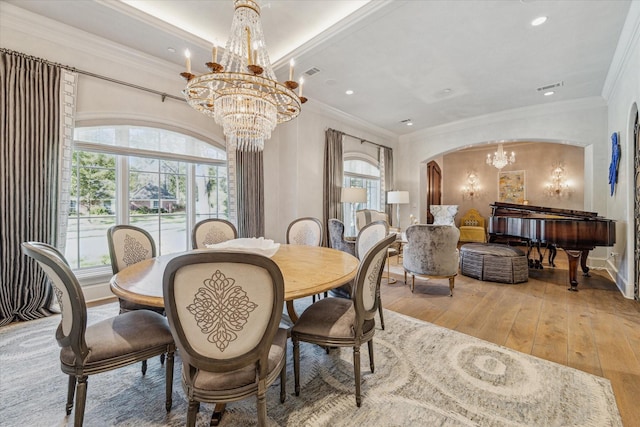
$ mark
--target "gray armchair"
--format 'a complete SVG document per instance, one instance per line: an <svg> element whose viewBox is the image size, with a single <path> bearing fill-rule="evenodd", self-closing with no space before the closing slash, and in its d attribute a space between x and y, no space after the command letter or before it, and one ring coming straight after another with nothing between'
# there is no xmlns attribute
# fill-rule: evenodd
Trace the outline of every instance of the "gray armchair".
<svg viewBox="0 0 640 427"><path fill-rule="evenodd" d="M344 225L339 219L328 219L329 247L335 249L348 253L356 257L356 244L355 240L347 240L344 236ZM346 298L350 298L352 283L348 283L339 287L329 291L332 296Z"/></svg>
<svg viewBox="0 0 640 427"><path fill-rule="evenodd" d="M436 278L449 278L450 297L453 295L454 281L458 271L459 259L459 253L457 246L460 234L459 230L454 226L446 225L420 224L407 227L406 232L407 244L404 245L403 262L405 281L408 273L412 275L411 291L413 292L415 287L415 275L426 276Z"/></svg>
<svg viewBox="0 0 640 427"><path fill-rule="evenodd" d="M344 233L345 227L341 221L337 219L329 219L328 222L329 247L335 249L343 251L355 256L355 239L351 240L345 239Z"/></svg>

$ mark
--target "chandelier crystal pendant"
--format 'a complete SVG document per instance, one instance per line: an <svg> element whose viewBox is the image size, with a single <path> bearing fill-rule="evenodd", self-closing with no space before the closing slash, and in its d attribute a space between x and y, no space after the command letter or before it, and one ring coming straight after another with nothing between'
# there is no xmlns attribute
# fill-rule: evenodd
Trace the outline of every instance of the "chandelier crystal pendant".
<svg viewBox="0 0 640 427"><path fill-rule="evenodd" d="M502 144L499 144L497 150L494 154L493 159L491 154L487 154L486 163L487 165L491 165L497 168L497 169L501 169L507 165L507 164L511 164L515 162L515 153L513 152L508 156L504 150Z"/></svg>
<svg viewBox="0 0 640 427"><path fill-rule="evenodd" d="M221 126L230 146L242 151L263 151L265 141L271 137L271 133L277 125L297 117L306 98L302 97L302 86L293 80L293 63L289 72L289 80L283 83L279 83L272 68L264 39L260 18L260 6L253 0L234 0L235 9L230 35L220 62L218 63L217 46L212 49L212 61L205 63L211 72L198 76L191 74L189 59L187 57L187 71L180 74L188 81L183 93L191 107L213 118ZM293 91L299 87L298 95Z"/></svg>

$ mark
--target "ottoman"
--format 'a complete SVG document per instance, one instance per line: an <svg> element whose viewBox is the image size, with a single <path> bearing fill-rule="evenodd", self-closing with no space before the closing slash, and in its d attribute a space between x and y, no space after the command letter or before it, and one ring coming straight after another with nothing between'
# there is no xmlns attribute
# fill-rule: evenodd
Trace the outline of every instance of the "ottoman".
<svg viewBox="0 0 640 427"><path fill-rule="evenodd" d="M460 251L460 264L461 274L470 277L485 281L490 281L506 283L519 283L528 281L528 261L525 253L521 250L517 248L500 244L469 243L461 246Z"/></svg>

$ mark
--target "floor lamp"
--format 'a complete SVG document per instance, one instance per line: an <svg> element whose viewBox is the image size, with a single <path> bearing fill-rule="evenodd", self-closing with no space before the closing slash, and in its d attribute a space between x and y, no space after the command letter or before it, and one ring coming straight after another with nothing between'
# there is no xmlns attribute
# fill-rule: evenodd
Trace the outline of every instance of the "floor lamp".
<svg viewBox="0 0 640 427"><path fill-rule="evenodd" d="M367 199L367 192L365 188L351 187L342 188L341 199L341 203L351 203L351 219L353 227L354 237L357 233L355 232L356 226L356 211L355 207L356 203L366 203Z"/></svg>
<svg viewBox="0 0 640 427"><path fill-rule="evenodd" d="M396 214L397 220L396 227L401 231L400 218L400 204L409 204L409 191L388 191L387 194L387 204L396 204Z"/></svg>

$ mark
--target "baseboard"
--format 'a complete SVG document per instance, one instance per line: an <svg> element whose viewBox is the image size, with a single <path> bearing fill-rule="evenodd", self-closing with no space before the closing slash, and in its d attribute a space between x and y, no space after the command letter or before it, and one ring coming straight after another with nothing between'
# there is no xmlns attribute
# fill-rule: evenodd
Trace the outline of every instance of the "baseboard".
<svg viewBox="0 0 640 427"><path fill-rule="evenodd" d="M97 283L99 284L84 285L82 288L86 303L93 303L100 302L103 300L110 299L114 298L114 294L112 293L110 288L109 283Z"/></svg>

